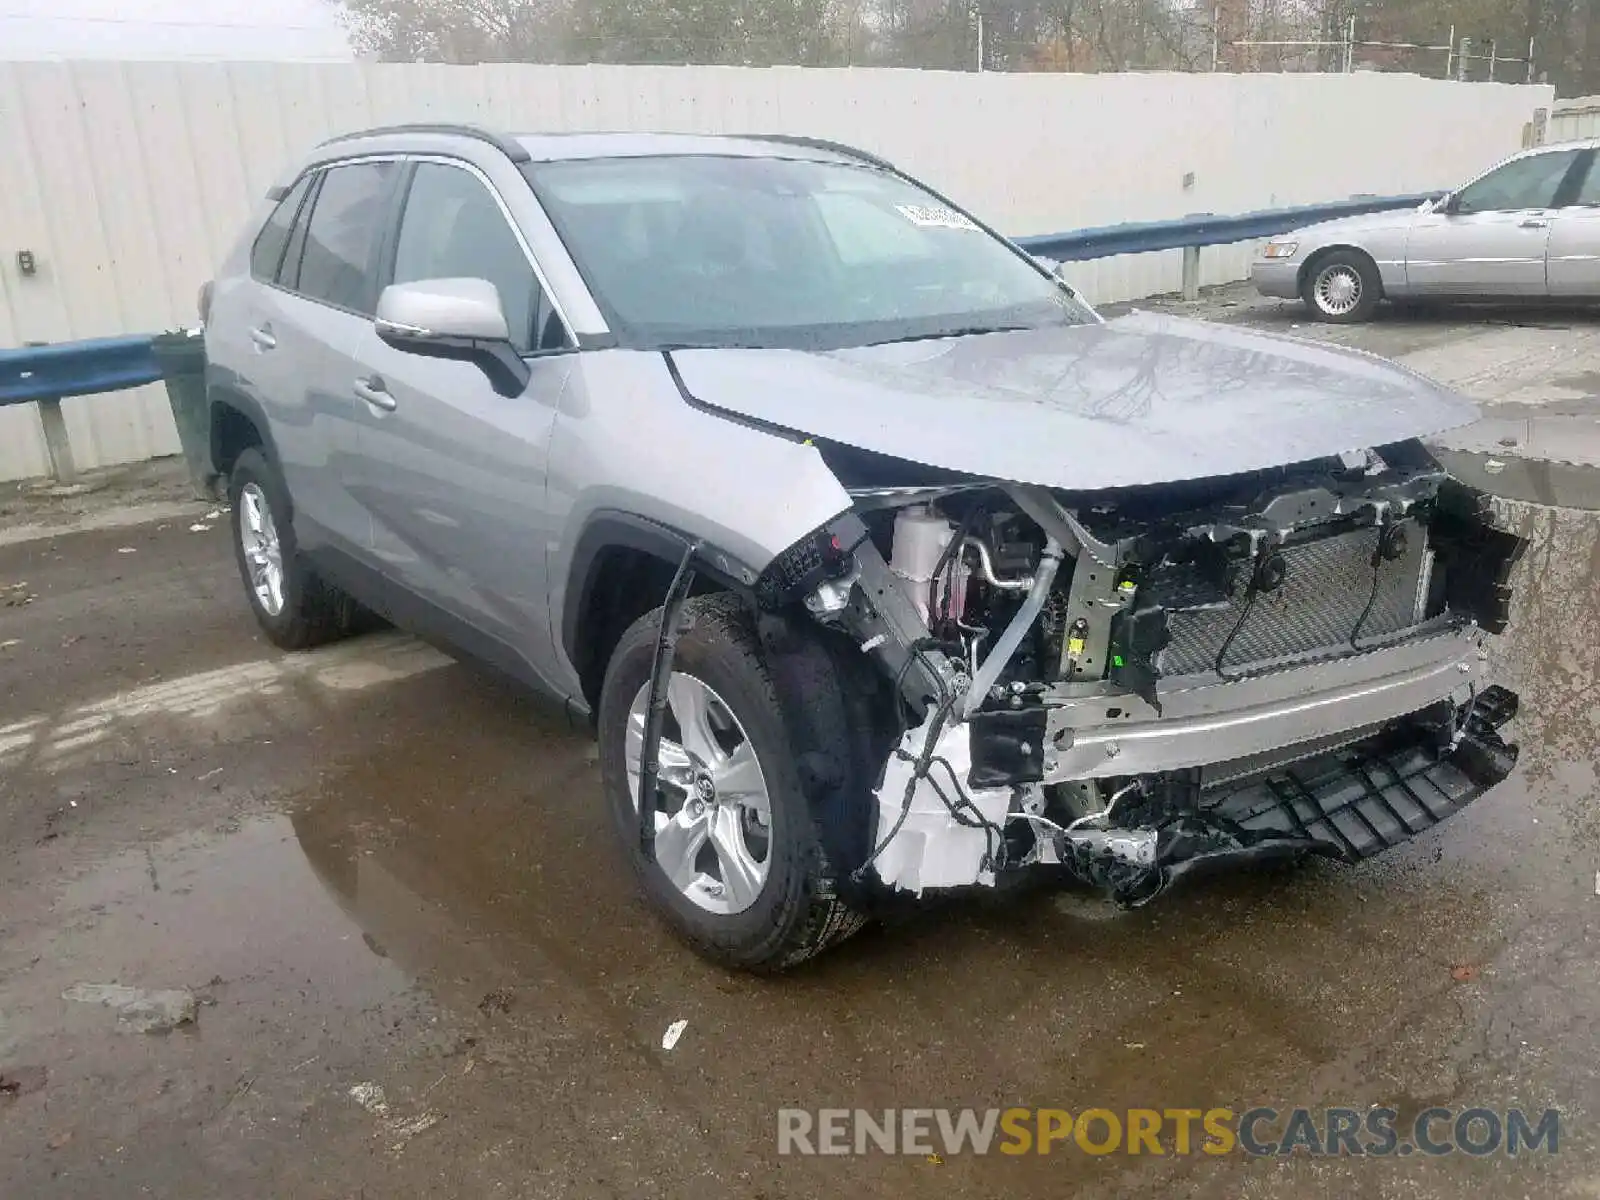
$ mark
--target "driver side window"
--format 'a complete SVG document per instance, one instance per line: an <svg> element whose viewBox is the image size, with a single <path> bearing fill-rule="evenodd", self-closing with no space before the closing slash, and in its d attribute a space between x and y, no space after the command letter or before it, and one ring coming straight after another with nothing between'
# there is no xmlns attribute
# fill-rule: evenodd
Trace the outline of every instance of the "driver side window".
<svg viewBox="0 0 1600 1200"><path fill-rule="evenodd" d="M1506 164L1464 188L1457 196L1455 212L1462 215L1493 211L1512 211L1553 207L1559 188L1577 157L1577 150L1532 155Z"/></svg>
<svg viewBox="0 0 1600 1200"><path fill-rule="evenodd" d="M417 164L399 226L392 282L398 284L445 278L476 278L490 281L498 291L513 346L523 353L565 346L565 331L541 287L527 255L493 195L481 181L467 170L441 163L425 162Z"/></svg>

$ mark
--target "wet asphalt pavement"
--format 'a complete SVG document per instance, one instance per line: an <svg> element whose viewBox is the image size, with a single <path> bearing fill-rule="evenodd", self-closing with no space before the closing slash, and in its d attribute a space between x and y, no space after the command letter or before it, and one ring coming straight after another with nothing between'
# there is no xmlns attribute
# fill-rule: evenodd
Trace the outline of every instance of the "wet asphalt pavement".
<svg viewBox="0 0 1600 1200"><path fill-rule="evenodd" d="M390 632L287 658L260 640L238 588L223 521L191 533L191 518L0 545L0 1118L0 1196L927 1197L1190 1195L1201 1197L1600 1197L1599 965L1600 514L1515 504L1508 517L1534 544L1517 572L1514 626L1497 648L1501 680L1522 693L1515 776L1436 831L1357 869L1322 864L1200 884L1128 913L1076 891L938 906L900 927L871 929L795 975L764 981L711 968L667 937L636 896L602 811L592 742L542 703ZM1330 1160L1141 1155L779 1157L778 1107L1010 1107L1395 1107L1403 1122L1431 1105L1562 1111L1559 1154ZM62 999L82 982L193 991L198 1017L164 1036L126 1032L110 1008ZM677 1019L688 1026L671 1052L660 1041Z"/></svg>

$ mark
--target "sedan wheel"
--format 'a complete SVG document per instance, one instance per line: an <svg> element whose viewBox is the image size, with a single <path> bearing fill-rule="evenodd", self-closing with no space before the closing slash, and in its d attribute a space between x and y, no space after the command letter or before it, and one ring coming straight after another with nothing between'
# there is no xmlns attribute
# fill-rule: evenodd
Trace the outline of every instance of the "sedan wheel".
<svg viewBox="0 0 1600 1200"><path fill-rule="evenodd" d="M1374 263L1362 253L1352 250L1336 250L1313 261L1304 282L1302 297L1314 316L1327 322L1346 323L1364 321L1370 317L1380 298L1381 284Z"/></svg>
<svg viewBox="0 0 1600 1200"><path fill-rule="evenodd" d="M1315 287L1317 305L1324 314L1331 316L1346 316L1359 305L1362 294L1362 283L1359 275L1350 265L1339 263L1324 269L1318 276Z"/></svg>

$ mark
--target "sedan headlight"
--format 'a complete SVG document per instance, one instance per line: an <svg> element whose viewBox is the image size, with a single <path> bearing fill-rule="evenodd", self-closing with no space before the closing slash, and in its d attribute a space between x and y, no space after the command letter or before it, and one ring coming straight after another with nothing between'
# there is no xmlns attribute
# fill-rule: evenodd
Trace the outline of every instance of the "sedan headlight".
<svg viewBox="0 0 1600 1200"><path fill-rule="evenodd" d="M1263 256L1268 259L1280 259L1293 257L1298 249L1298 243L1293 241L1274 240L1267 243L1263 251Z"/></svg>

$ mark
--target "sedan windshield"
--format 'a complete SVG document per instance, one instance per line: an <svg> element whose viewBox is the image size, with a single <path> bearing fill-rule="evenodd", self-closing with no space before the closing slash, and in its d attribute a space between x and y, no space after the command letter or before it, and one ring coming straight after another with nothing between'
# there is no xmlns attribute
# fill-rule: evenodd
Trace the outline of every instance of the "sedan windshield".
<svg viewBox="0 0 1600 1200"><path fill-rule="evenodd" d="M932 195L885 169L838 162L736 157L682 156L559 161L531 167L530 178L614 332L627 345L642 348L701 346L822 349L1090 321L1093 313L1020 254Z"/></svg>

